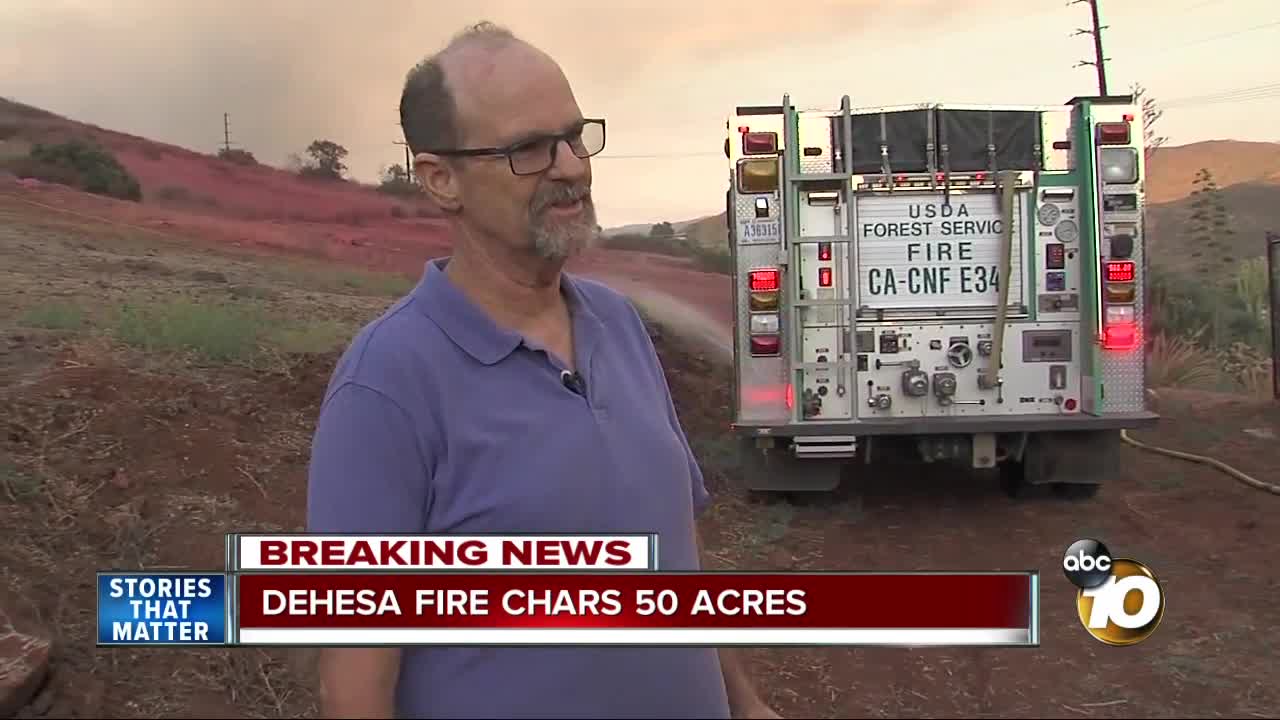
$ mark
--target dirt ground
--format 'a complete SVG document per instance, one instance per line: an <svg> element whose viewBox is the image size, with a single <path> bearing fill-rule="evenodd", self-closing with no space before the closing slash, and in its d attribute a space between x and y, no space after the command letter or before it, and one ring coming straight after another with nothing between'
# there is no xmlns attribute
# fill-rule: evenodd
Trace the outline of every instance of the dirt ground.
<svg viewBox="0 0 1280 720"><path fill-rule="evenodd" d="M345 270L159 245L152 239L29 214L0 204L0 522L0 601L24 629L52 635L55 645L51 684L19 717L305 717L316 713L306 654L286 651L93 648L94 572L100 569L217 568L221 564L223 532L302 529L308 445L317 405L337 354L327 347L383 308L402 286ZM716 498L704 528L709 549L724 567L755 570L921 570L1038 569L1042 574L1042 646L1022 650L758 649L749 651L752 672L769 701L786 717L940 716L1153 717L1276 717L1280 696L1275 679L1279 614L1274 563L1279 500L1211 469L1127 448L1113 479L1094 501L1010 500L993 483L921 470L856 476L840 492L799 503L760 502L737 489L727 428L729 375L722 364L662 330L657 339L678 406ZM1073 590L1057 569L1064 547L1086 534L1150 565L1164 584L1168 602L1163 624L1150 640L1134 648L1109 648L1088 637L1074 617ZM1278 406L1219 396L1161 391L1159 429L1134 434L1140 440L1187 451L1210 453L1265 481L1280 482ZM201 305L220 300L243 303L290 323L294 331L263 336L263 349L238 364L166 353L120 341L118 309L175 298Z"/></svg>

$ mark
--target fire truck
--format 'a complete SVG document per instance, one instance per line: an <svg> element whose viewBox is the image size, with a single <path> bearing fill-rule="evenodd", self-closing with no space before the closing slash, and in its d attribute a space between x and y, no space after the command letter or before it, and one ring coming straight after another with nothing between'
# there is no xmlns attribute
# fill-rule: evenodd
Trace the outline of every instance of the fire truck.
<svg viewBox="0 0 1280 720"><path fill-rule="evenodd" d="M797 109L787 95L778 106L738 106L728 119L725 146L730 178L726 209L736 302L733 423L748 488L758 491L828 491L882 459L901 458L994 472L1012 495L1046 485L1068 495L1091 496L1115 468L1121 430L1149 426L1159 419L1147 406L1143 337L1147 255L1144 251L1144 159L1142 115L1132 96L1078 97L1060 106L916 105L854 108L846 95L837 109Z"/></svg>

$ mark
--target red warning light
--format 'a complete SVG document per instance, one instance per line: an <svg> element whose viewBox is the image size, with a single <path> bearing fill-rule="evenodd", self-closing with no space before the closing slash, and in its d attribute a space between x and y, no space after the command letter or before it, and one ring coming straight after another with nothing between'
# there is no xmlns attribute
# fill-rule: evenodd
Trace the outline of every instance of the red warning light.
<svg viewBox="0 0 1280 720"><path fill-rule="evenodd" d="M776 153L777 149L777 133L771 132L744 132L743 139L744 154L753 155Z"/></svg>
<svg viewBox="0 0 1280 720"><path fill-rule="evenodd" d="M759 270L752 270L749 274L749 287L752 292L771 292L779 290L780 284L779 271L776 269L763 269Z"/></svg>
<svg viewBox="0 0 1280 720"><path fill-rule="evenodd" d="M1127 145L1130 141L1130 127L1127 121L1117 123L1099 123L1097 126L1097 135L1099 144L1108 145Z"/></svg>
<svg viewBox="0 0 1280 720"><path fill-rule="evenodd" d="M832 287L832 269L828 267L819 268L818 280L819 279L819 287Z"/></svg>
<svg viewBox="0 0 1280 720"><path fill-rule="evenodd" d="M1137 331L1134 323L1119 323L1105 327L1103 342L1103 348L1110 350L1133 350L1137 345Z"/></svg>
<svg viewBox="0 0 1280 720"><path fill-rule="evenodd" d="M1107 282L1133 282L1135 279L1135 263L1131 261L1109 261L1105 263L1105 276Z"/></svg>
<svg viewBox="0 0 1280 720"><path fill-rule="evenodd" d="M830 261L832 258L832 250L831 243L819 243L818 248L818 259L821 261Z"/></svg>

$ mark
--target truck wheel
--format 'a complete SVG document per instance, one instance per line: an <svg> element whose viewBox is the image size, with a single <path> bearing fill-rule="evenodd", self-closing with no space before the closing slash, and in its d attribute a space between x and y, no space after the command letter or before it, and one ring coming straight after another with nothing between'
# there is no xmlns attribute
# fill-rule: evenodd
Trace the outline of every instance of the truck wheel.
<svg viewBox="0 0 1280 720"><path fill-rule="evenodd" d="M1104 480L1115 468L1115 451L1119 446L1119 434L1113 431L1076 431L1030 434L1020 460L1008 460L1002 470L1002 483L1007 494L1012 497L1021 498L1037 495L1044 490L1050 490L1058 497L1077 499L1088 499L1096 496Z"/></svg>
<svg viewBox="0 0 1280 720"><path fill-rule="evenodd" d="M844 463L838 460L796 459L787 448L783 439L778 439L774 447L764 449L757 447L755 440L751 438L740 438L738 446L742 479L746 489L754 493L782 493L829 492L839 487Z"/></svg>

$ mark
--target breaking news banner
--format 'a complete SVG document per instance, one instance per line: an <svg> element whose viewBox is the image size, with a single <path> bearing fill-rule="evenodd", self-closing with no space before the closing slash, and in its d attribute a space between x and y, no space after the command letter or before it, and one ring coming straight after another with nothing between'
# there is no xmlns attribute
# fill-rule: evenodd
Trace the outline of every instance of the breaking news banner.
<svg viewBox="0 0 1280 720"><path fill-rule="evenodd" d="M1038 646L1039 607L1037 573L755 573L663 572L656 562L658 537L651 535L228 535L226 571L217 573L99 573L99 645L367 646L382 645L520 646L535 645L813 646L817 645L984 646Z"/></svg>
<svg viewBox="0 0 1280 720"><path fill-rule="evenodd" d="M176 646L224 645L228 642L229 616L227 578L224 573L189 573L99 572L97 578L97 645Z"/></svg>
<svg viewBox="0 0 1280 720"><path fill-rule="evenodd" d="M325 535L280 534L264 535L231 534L227 537L228 571L398 571L483 571L588 569L599 571L655 570L657 566L657 536L653 534L606 536L575 534L543 535Z"/></svg>
<svg viewBox="0 0 1280 720"><path fill-rule="evenodd" d="M237 644L262 646L483 645L781 646L857 645L954 646L1038 646L1038 576L1033 573L918 574L778 573L410 573L248 573L237 576Z"/></svg>

